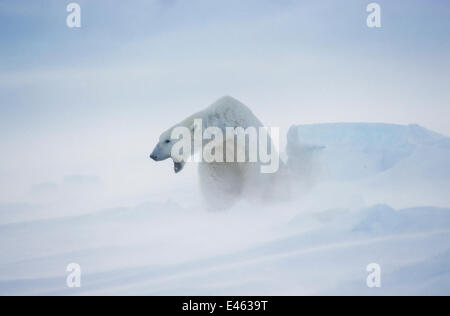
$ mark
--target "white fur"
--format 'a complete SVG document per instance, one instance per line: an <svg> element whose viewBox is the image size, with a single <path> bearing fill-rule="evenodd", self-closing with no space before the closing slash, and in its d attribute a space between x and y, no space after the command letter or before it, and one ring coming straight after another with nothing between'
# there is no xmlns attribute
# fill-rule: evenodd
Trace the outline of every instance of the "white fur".
<svg viewBox="0 0 450 316"><path fill-rule="evenodd" d="M209 163L203 162L198 165L200 188L205 201L211 210L220 210L228 208L242 198L259 199L269 199L280 192L280 188L275 185L279 179L278 174L260 174L260 162L247 162L243 163L231 162L215 162ZM194 120L202 118L203 130L209 127L219 127L226 136L226 127L243 128L253 127L258 128L263 126L259 119L255 116L249 108L234 98L227 96L221 98L205 109L190 116L178 124L169 129L161 135L159 143L154 153L162 159L168 158L172 144L165 142L170 139L173 128L182 126L190 128L194 134ZM234 137L230 139L224 139L222 146L224 153L235 141ZM235 149L235 157L238 151L243 151L248 155L249 147ZM284 187L281 191L288 191Z"/></svg>

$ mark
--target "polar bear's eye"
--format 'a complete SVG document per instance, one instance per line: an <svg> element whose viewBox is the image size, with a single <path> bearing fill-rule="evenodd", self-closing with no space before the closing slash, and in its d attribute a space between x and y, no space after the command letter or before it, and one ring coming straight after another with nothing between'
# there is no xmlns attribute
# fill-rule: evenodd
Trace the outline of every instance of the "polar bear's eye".
<svg viewBox="0 0 450 316"><path fill-rule="evenodd" d="M165 143L170 143L170 140L166 140Z"/></svg>

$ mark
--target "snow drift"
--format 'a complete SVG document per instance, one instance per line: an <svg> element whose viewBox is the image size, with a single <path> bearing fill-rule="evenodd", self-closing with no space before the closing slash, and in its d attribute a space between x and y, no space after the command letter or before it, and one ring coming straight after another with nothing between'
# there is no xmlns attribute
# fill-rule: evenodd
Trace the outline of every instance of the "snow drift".
<svg viewBox="0 0 450 316"><path fill-rule="evenodd" d="M257 295L346 294L375 295L385 294L404 295L450 295L450 201L448 195L450 168L450 142L448 138L415 125L405 126L382 124L319 124L293 126L288 133L288 163L300 181L296 199L269 206L241 203L226 213L209 213L199 210L195 201L195 187L179 193L179 188L171 188L134 207L122 207L115 205L99 211L84 211L75 216L35 218L31 215L52 205L22 205L0 204L0 294L43 294L76 295L80 294ZM82 287L74 289L66 287L66 266L73 262L80 264L82 271ZM382 267L382 288L371 289L366 286L367 266L376 262ZM94 194L97 187L86 183Z"/></svg>

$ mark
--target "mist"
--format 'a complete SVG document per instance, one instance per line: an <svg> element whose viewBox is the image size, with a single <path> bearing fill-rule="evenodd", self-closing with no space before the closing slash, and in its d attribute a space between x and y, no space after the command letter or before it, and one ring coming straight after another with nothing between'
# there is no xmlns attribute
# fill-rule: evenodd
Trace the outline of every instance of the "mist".
<svg viewBox="0 0 450 316"><path fill-rule="evenodd" d="M66 27L66 3L56 1L0 1L0 253L0 295L41 294L76 295L83 294L230 295L377 294L418 295L450 293L450 278L447 269L450 259L450 198L448 194L450 174L449 52L450 6L442 1L378 1L383 9L382 29L367 29L365 1L338 2L334 1L136 1L133 5L119 1L108 2L78 1L82 9L82 28L74 30ZM291 172L277 187L290 187L292 197L269 204L249 202L244 198L225 212L208 212L203 206L196 163L188 163L180 174L174 174L171 160L157 163L148 158L163 131L225 95L230 95L245 103L266 126L280 128L280 154ZM376 262L383 268L383 288L373 289L366 287L367 265ZM67 264L75 262L82 266L82 288L67 288Z"/></svg>

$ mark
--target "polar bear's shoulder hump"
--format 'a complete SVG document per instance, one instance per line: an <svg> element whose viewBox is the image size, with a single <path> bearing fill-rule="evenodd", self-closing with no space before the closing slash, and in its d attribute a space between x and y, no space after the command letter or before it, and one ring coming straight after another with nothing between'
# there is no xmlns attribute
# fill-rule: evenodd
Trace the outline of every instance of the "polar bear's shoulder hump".
<svg viewBox="0 0 450 316"><path fill-rule="evenodd" d="M243 127L254 126L262 126L262 124L259 120L248 107L236 99L230 96L225 96L219 99L208 108L208 112L217 114L223 117L230 123L235 123L231 125L239 124Z"/></svg>

